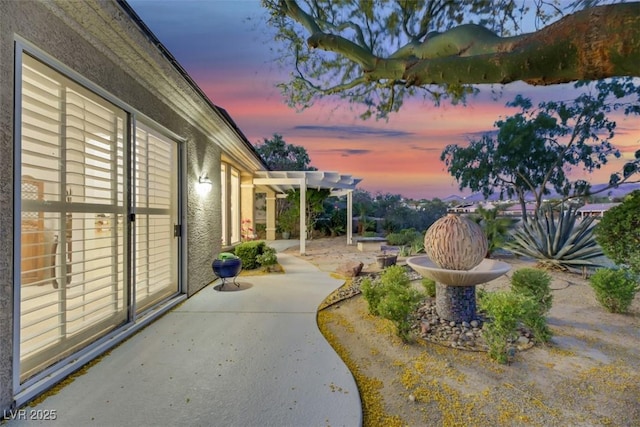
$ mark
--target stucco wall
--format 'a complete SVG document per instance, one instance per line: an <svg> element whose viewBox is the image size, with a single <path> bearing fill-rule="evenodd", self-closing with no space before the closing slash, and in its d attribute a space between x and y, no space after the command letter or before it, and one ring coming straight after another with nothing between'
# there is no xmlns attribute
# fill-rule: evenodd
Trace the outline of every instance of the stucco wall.
<svg viewBox="0 0 640 427"><path fill-rule="evenodd" d="M13 120L13 46L10 41L12 37L12 23L16 18L15 13L6 13L12 1L0 0L0 219L0 288L0 366L0 407L7 408L12 401L12 392L13 304L12 270L13 260L13 225L11 220L13 208L13 140L12 136Z"/></svg>
<svg viewBox="0 0 640 427"><path fill-rule="evenodd" d="M76 25L65 22L53 2L49 5L33 1L0 0L0 218L0 337L0 409L8 408L13 398L12 378L13 318L13 188L14 181L13 142L14 35L18 36L113 95L184 139L185 169L184 181L187 225L187 292L191 295L212 281L211 256L220 250L220 168L221 148L185 118L186 111L180 114L155 92L153 82L136 81L117 60L118 46L102 45ZM130 32L143 46L148 42L113 2L103 2L108 14L113 13L125 32ZM194 184L202 172L207 172L214 183L212 192L204 198L197 194ZM190 96L186 93L162 93L168 98Z"/></svg>
<svg viewBox="0 0 640 427"><path fill-rule="evenodd" d="M189 178L187 184L188 207L187 212L188 240L187 254L188 262L188 295L190 296L212 281L214 277L211 266L213 256L220 252L222 235L221 224L220 152L219 148L210 144L199 144L190 140L187 144L188 172ZM199 176L206 173L213 183L213 188L208 195L202 196L196 191L195 186Z"/></svg>

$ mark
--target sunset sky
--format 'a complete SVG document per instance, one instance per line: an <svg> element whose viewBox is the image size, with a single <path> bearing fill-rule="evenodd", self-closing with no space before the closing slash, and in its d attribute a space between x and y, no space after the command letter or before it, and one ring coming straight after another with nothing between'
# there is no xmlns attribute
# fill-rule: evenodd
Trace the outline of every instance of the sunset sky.
<svg viewBox="0 0 640 427"><path fill-rule="evenodd" d="M484 132L492 130L495 121L516 112L503 106L520 92L537 102L546 99L569 100L575 98L576 92L565 86L533 88L521 83L504 86L499 100L492 99L490 87L482 89L481 95L469 101L466 107L445 105L439 107L417 100L406 102L400 113L392 116L388 121L360 120L349 106L326 100L301 113L286 106L275 84L287 80L290 70L282 69L276 61L272 31L266 24L266 13L257 0L128 0L129 4L214 103L226 109L251 143L255 144L280 133L286 142L305 147L311 158L311 164L320 170L340 172L364 179L358 187L373 193L393 193L416 199L440 197L461 193L455 180L446 172L444 164L438 159L446 144L464 144L471 138L477 138ZM629 159L640 146L640 119L620 117L614 142L623 153L623 158ZM610 172L621 168L623 160L615 160L596 176L578 175L595 183L607 181Z"/></svg>

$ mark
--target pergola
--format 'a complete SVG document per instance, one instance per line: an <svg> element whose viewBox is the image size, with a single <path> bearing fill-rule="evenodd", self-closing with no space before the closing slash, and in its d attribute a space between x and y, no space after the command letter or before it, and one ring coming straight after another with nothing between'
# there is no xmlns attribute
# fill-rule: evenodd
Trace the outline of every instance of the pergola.
<svg viewBox="0 0 640 427"><path fill-rule="evenodd" d="M335 172L317 171L258 171L254 173L253 184L270 187L282 197L286 197L286 193L292 190L300 189L300 254L306 254L306 192L308 188L317 190L324 189L330 190L330 196L347 196L347 243L352 245L352 194L361 179ZM271 213L268 207L267 212L267 221L269 221L269 215L275 215L275 207Z"/></svg>

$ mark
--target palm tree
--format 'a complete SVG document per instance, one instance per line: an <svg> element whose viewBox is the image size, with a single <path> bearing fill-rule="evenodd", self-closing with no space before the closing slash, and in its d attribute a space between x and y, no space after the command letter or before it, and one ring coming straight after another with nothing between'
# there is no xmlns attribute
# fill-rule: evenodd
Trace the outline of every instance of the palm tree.
<svg viewBox="0 0 640 427"><path fill-rule="evenodd" d="M497 249L504 247L511 230L517 222L517 219L500 215L500 208L486 209L480 206L471 217L477 224L481 226L488 241L488 248L486 258L491 258L492 253Z"/></svg>

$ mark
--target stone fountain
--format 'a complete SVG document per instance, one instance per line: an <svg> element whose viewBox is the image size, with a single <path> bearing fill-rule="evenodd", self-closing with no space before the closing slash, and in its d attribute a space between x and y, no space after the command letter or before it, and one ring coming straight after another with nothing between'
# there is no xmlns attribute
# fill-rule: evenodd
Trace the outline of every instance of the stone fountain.
<svg viewBox="0 0 640 427"><path fill-rule="evenodd" d="M418 256L407 259L407 264L422 276L436 280L436 311L441 318L455 322L470 322L477 319L475 286L495 279L510 271L510 264L485 258L488 246L487 240L480 226L466 217L453 214L449 214L434 223L425 233L425 248L426 256Z"/></svg>

